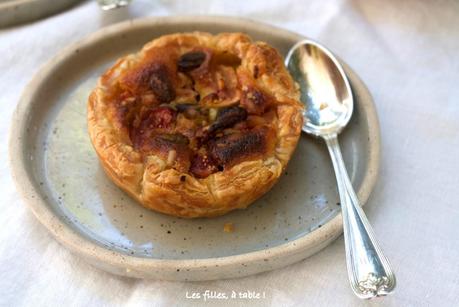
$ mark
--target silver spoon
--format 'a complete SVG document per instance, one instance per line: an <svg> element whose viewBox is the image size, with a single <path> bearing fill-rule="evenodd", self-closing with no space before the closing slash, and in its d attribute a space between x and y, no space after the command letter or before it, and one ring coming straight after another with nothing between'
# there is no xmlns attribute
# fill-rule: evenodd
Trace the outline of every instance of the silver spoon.
<svg viewBox="0 0 459 307"><path fill-rule="evenodd" d="M337 137L350 120L353 110L353 99L351 87L342 67L338 61L329 50L319 44L309 40L305 40L298 43L290 49L286 59L286 66L294 78L300 85L301 99L306 106L304 117L305 121L302 130L307 133L321 137L325 140L333 163L341 202L347 266L350 283L354 292L359 298L366 299L386 295L393 291L396 284L396 280L389 263L379 246L372 229L360 205L349 178L343 161Z"/></svg>

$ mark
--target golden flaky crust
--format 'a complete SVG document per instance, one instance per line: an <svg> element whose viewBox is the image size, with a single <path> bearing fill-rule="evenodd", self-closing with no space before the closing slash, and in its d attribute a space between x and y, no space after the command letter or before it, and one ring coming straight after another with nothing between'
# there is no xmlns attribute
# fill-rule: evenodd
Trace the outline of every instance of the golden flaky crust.
<svg viewBox="0 0 459 307"><path fill-rule="evenodd" d="M302 123L302 106L299 102L299 93L296 85L285 68L281 57L276 50L262 42L252 42L248 36L240 33L223 33L215 36L207 33L195 32L175 34L163 36L146 44L140 52L123 57L99 79L98 84L89 97L88 106L88 127L91 140L107 175L120 187L147 208L171 215L183 217L208 217L221 215L238 208L244 208L268 191L278 179L286 166L296 146L300 135ZM196 47L210 49L216 52L228 52L237 56L240 60L237 72L240 80L245 80L274 98L274 109L277 116L271 123L275 132L275 149L261 156L243 161L203 178L199 178L188 172L182 172L173 167L169 167L163 156L152 154L146 156L137 150L130 140L125 128L116 121L110 107L111 99L110 88L115 87L128 71L156 52L172 51L178 54L182 54Z"/></svg>

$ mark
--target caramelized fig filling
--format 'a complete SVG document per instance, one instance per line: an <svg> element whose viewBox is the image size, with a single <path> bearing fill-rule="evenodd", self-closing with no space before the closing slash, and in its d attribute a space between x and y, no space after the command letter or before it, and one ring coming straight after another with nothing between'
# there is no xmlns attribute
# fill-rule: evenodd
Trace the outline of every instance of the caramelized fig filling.
<svg viewBox="0 0 459 307"><path fill-rule="evenodd" d="M132 146L145 157L152 154L162 157L169 168L174 168L182 172L187 172L198 178L204 178L216 172L225 170L241 162L259 158L271 153L275 145L275 127L272 116L277 112L272 107L274 98L255 85L255 81L240 67L241 61L237 56L227 52L218 53L208 49L195 49L181 54L167 54L163 52L160 56L152 56L148 63L142 63L128 71L119 83L115 109L120 126L125 129ZM256 78L260 75L257 69Z"/></svg>

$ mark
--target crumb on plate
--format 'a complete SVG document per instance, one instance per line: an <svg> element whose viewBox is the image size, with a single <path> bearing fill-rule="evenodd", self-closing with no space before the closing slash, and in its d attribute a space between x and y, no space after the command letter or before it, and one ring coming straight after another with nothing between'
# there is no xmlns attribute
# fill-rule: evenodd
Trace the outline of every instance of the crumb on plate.
<svg viewBox="0 0 459 307"><path fill-rule="evenodd" d="M229 233L233 232L234 230L234 224L230 222L229 223L225 223L223 228L224 232Z"/></svg>

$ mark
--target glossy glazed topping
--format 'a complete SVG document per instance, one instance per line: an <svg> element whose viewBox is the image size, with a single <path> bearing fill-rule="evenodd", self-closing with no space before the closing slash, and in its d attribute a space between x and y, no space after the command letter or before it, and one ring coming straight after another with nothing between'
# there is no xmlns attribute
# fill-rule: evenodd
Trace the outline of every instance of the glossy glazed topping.
<svg viewBox="0 0 459 307"><path fill-rule="evenodd" d="M215 52L208 48L196 48L183 52L159 47L150 50L144 60L126 71L112 92L110 105L119 128L125 131L130 144L146 158L150 155L160 156L171 167L199 178L204 178L215 172L221 171L241 162L259 158L273 153L276 143L276 127L273 123L277 117L274 98L256 86L253 80L259 77L258 67L253 75L248 76L246 71L237 69L242 61L236 56L226 52Z"/></svg>

